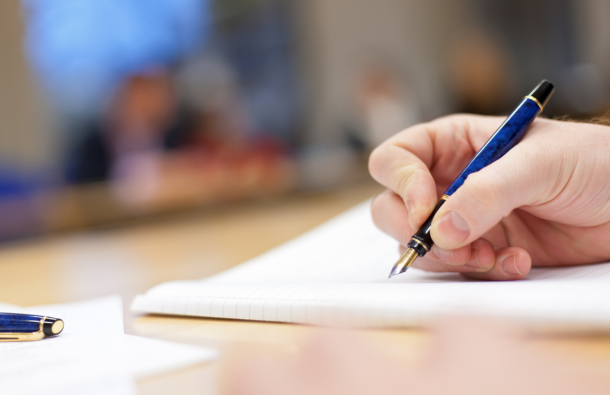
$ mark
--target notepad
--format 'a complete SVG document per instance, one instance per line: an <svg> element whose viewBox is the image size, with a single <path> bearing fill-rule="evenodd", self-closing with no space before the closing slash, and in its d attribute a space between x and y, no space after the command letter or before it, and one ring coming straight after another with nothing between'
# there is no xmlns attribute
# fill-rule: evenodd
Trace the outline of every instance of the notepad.
<svg viewBox="0 0 610 395"><path fill-rule="evenodd" d="M389 270L398 257L398 243L373 226L369 200L297 238L241 265L215 276L203 280L170 282L160 285L137 297L132 304L133 311L148 313L321 325L359 327L405 327L426 324L440 315L454 313L473 313L507 318L531 325L610 329L610 263L558 268L534 268L525 280L509 282L489 282L468 280L457 274L426 272L411 268L407 274L388 279Z"/></svg>

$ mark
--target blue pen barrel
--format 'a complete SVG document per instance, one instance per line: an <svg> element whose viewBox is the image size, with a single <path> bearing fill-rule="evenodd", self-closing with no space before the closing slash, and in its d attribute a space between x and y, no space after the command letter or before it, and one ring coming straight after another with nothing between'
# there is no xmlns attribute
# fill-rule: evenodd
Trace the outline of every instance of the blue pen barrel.
<svg viewBox="0 0 610 395"><path fill-rule="evenodd" d="M0 333L23 333L36 332L40 330L40 322L43 318L42 316L22 314L0 313Z"/></svg>
<svg viewBox="0 0 610 395"><path fill-rule="evenodd" d="M525 98L513 113L500 127L475 156L468 165L449 187L444 195L450 196L464 183L469 175L478 171L486 167L501 158L521 140L526 133L529 126L541 111L540 107L533 99Z"/></svg>

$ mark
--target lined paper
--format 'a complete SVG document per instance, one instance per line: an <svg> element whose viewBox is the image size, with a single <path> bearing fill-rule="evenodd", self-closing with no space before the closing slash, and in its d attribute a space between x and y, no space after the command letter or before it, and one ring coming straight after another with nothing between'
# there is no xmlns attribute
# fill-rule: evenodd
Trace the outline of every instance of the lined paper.
<svg viewBox="0 0 610 395"><path fill-rule="evenodd" d="M407 274L387 280L388 271L398 256L397 243L375 228L370 215L370 202L366 202L307 233L281 246L226 272L204 280L171 282L160 285L137 297L132 306L133 311L163 314L339 326L394 327L420 325L441 314L470 312L509 317L533 324L551 324L610 327L610 264L604 264L562 268L535 268L525 280L514 282L475 282L451 273L430 273L412 268Z"/></svg>

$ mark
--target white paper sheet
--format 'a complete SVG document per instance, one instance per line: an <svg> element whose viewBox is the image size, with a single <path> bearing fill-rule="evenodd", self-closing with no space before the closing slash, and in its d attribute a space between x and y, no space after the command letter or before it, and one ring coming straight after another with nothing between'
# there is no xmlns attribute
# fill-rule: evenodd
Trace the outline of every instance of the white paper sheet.
<svg viewBox="0 0 610 395"><path fill-rule="evenodd" d="M123 334L122 305L120 297L111 297L75 303L24 308L0 304L1 311L23 312L60 318L65 321L65 329L59 336L35 342L9 343L0 343L0 394L46 394L53 393L86 395L93 394L136 394L135 379L187 366L194 363L208 361L216 357L216 352L205 348L167 342Z"/></svg>
<svg viewBox="0 0 610 395"><path fill-rule="evenodd" d="M563 268L536 268L525 280L513 282L487 282L469 281L456 274L437 274L411 269L407 274L388 280L389 270L398 257L397 243L375 227L370 216L370 202L366 202L311 231L263 255L214 277L197 281L181 281L162 284L137 297L132 306L135 311L165 314L330 325L393 327L419 325L441 314L471 312L507 317L534 325L553 325L595 328L610 328L610 264L593 265Z"/></svg>

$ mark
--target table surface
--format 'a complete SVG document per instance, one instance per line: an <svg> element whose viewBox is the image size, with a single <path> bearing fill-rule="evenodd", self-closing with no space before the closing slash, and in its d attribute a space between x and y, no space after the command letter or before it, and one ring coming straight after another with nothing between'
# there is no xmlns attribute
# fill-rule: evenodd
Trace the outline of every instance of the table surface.
<svg viewBox="0 0 610 395"><path fill-rule="evenodd" d="M175 280L203 278L220 272L258 255L297 236L381 191L378 185L368 182L323 192L285 196L250 202L221 205L116 227L85 232L58 234L35 239L4 244L0 249L0 263L3 274L0 278L0 301L23 306L68 302L120 293L124 300L126 333L223 349L245 344L266 345L291 349L319 329L309 326L196 318L149 316L134 316L127 309L133 297L160 283ZM541 336L531 343L540 353L550 353L559 358L578 360L585 374L603 377L610 383L610 335L583 335ZM217 378L219 363L215 362L139 380L140 394L198 394L217 393ZM406 363L418 363L426 349L428 336L424 330L361 330L362 334L389 354L404 359Z"/></svg>

